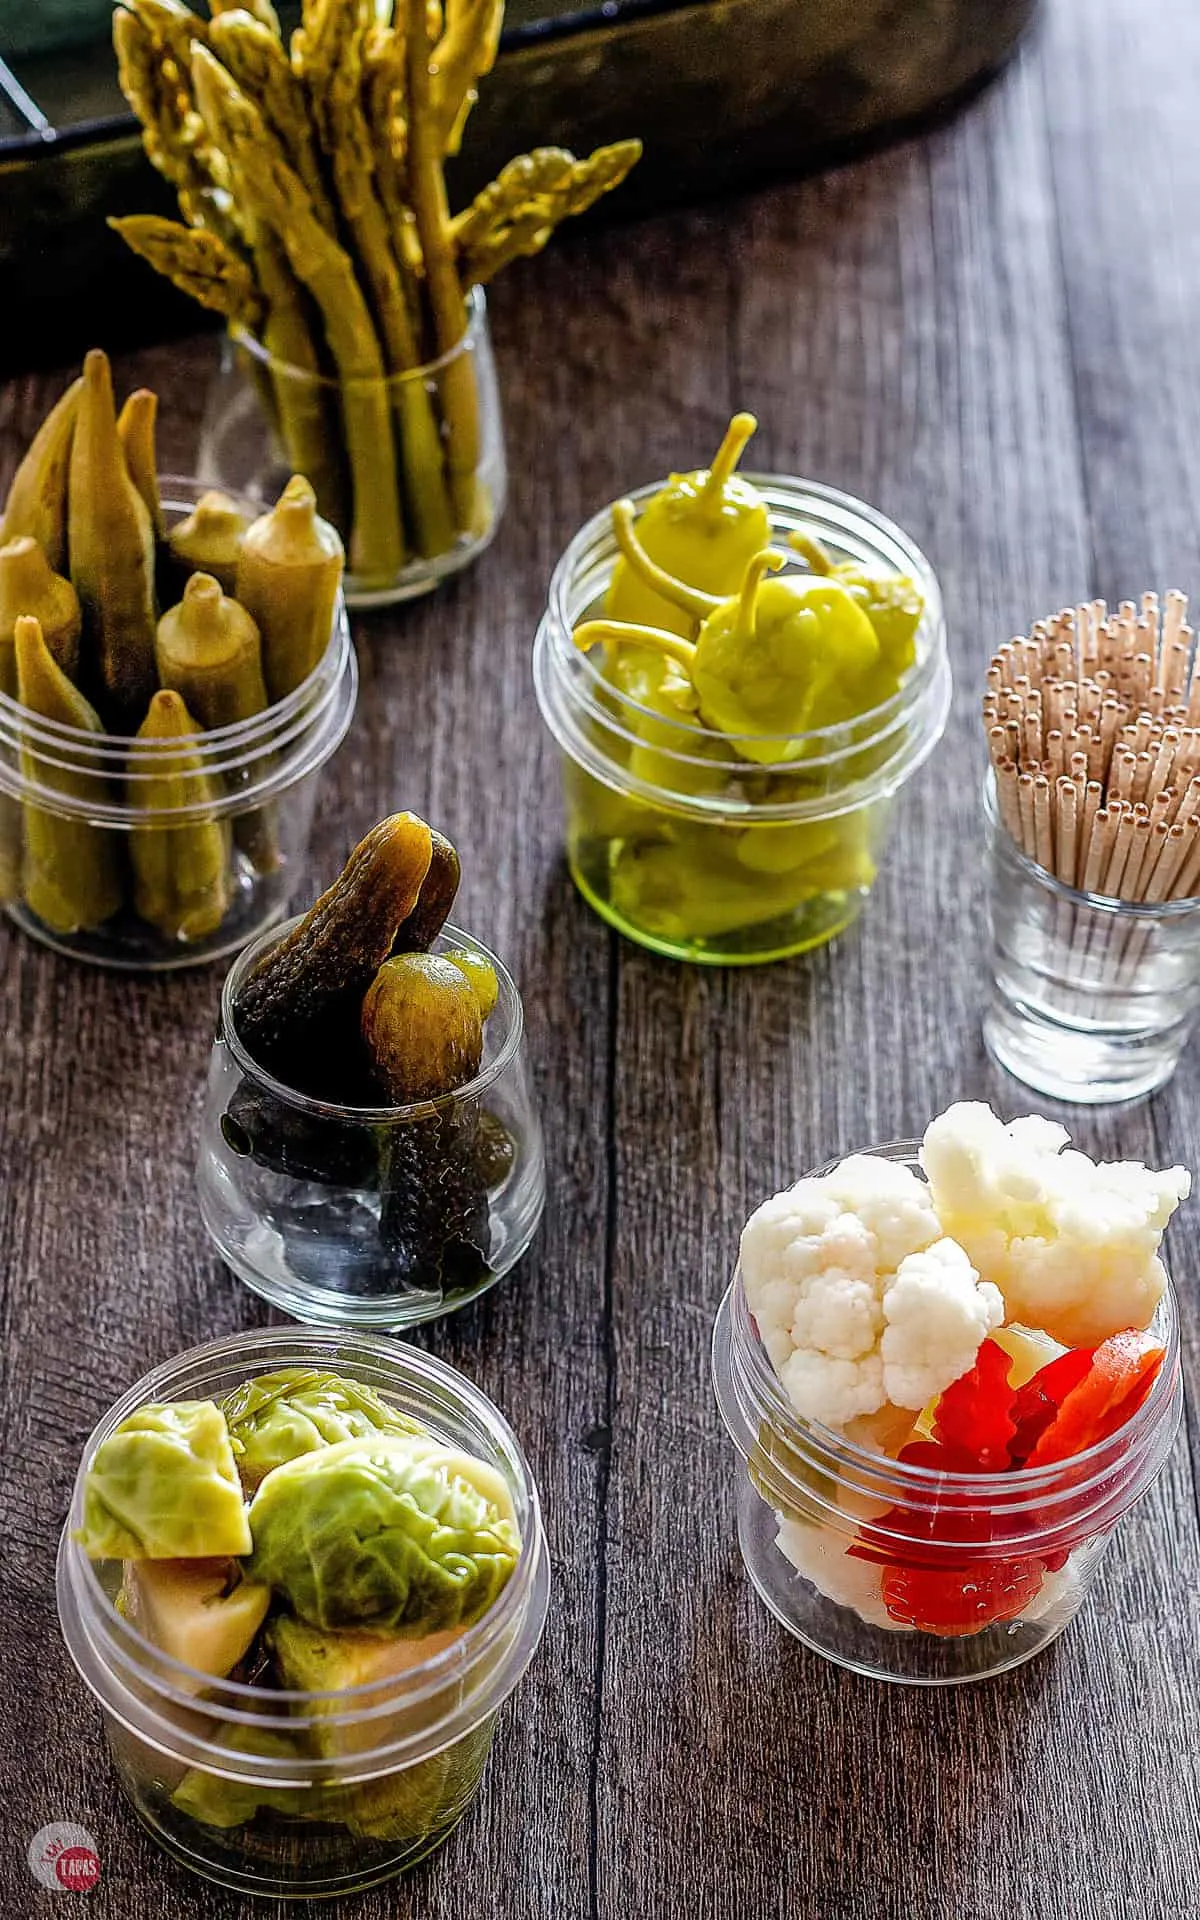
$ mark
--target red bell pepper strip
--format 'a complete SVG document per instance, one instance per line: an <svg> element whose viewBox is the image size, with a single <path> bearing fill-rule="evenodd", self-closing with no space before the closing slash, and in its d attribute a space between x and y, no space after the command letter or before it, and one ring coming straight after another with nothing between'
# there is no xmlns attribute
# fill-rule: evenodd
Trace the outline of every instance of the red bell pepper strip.
<svg viewBox="0 0 1200 1920"><path fill-rule="evenodd" d="M890 1566L882 1577L881 1592L887 1612L896 1621L942 1638L973 1634L994 1623L1020 1614L1040 1590L1044 1574L1043 1562L1034 1556L1016 1559L966 1561L950 1567Z"/></svg>
<svg viewBox="0 0 1200 1920"><path fill-rule="evenodd" d="M1010 1447L1011 1465L1023 1465L1044 1432L1055 1419L1064 1400L1084 1378L1092 1366L1094 1349L1081 1348L1066 1351L1038 1370L1016 1393L1012 1407L1014 1433Z"/></svg>
<svg viewBox="0 0 1200 1920"><path fill-rule="evenodd" d="M943 1391L936 1404L933 1428L933 1437L947 1448L971 1457L970 1472L1002 1472L1010 1463L1010 1445L1015 1429L1012 1414L1015 1391L1007 1381L1012 1357L990 1337L980 1345L974 1365Z"/></svg>
<svg viewBox="0 0 1200 1920"><path fill-rule="evenodd" d="M1092 1364L1080 1383L1067 1393L1052 1423L1044 1430L1025 1463L1031 1468L1066 1460L1105 1440L1127 1423L1150 1392L1165 1355L1165 1349L1143 1332L1131 1331L1115 1335L1094 1350Z"/></svg>

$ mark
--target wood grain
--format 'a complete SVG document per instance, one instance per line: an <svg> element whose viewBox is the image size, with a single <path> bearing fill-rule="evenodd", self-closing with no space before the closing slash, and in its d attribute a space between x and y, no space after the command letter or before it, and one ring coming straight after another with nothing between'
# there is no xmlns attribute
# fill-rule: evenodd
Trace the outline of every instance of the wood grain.
<svg viewBox="0 0 1200 1920"><path fill-rule="evenodd" d="M953 127L823 179L562 241L495 287L493 320L506 406L513 490L500 540L474 571L429 603L358 623L362 697L351 742L327 772L311 853L314 891L370 821L398 804L434 817L466 855L460 918L508 958L523 988L550 1165L547 1222L531 1259L486 1301L421 1336L495 1396L521 1433L545 1493L556 1592L545 1645L502 1725L482 1804L441 1856L404 1883L327 1909L350 1920L994 1920L1167 1920L1198 1913L1200 1554L1195 1500L1200 1449L1185 1446L1108 1554L1094 1602L1056 1649L1014 1676L942 1695L876 1687L825 1665L783 1636L752 1596L737 1557L733 1463L707 1384L709 1330L747 1211L770 1190L840 1150L917 1131L948 1097L987 1097L1009 1113L1037 1103L986 1063L977 1032L985 949L975 796L984 760L974 714L981 668L997 641L1078 593L1196 584L1198 505L1191 458L1200 412L1192 318L1200 291L1191 95L1200 31L1185 0L1059 0L1037 44ZM620 491L707 455L735 404L761 413L756 460L859 492L910 529L941 574L958 682L950 733L908 793L868 916L830 951L780 967L723 974L676 968L617 941L573 894L561 858L557 769L531 697L528 656L553 560L580 521ZM24 1848L46 1821L78 1819L97 1836L105 1874L88 1910L106 1920L231 1920L251 1910L165 1863L128 1817L108 1771L98 1723L59 1643L52 1595L54 1546L81 1443L103 1408L154 1359L268 1316L206 1250L190 1170L220 969L144 982L79 969L0 929L0 1337L5 1355L4 1606L0 1619L0 1914L57 1913L25 1873ZM1187 1058L1171 1089L1134 1111L1070 1116L1090 1151L1200 1165L1197 1066ZM120 363L118 382L155 384L163 396L164 465L190 464L214 342L201 337ZM66 371L0 387L0 488L56 390ZM1200 1358L1195 1253L1183 1233L1173 1248L1191 1370Z"/></svg>

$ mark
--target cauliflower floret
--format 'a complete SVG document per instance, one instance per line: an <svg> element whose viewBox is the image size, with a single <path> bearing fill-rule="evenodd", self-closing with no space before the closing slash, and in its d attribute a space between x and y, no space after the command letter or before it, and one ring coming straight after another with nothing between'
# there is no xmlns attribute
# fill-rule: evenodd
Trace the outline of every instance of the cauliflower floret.
<svg viewBox="0 0 1200 1920"><path fill-rule="evenodd" d="M1067 1346L1095 1346L1120 1330L1148 1327L1166 1285L1158 1251L1166 1224L1191 1187L1190 1174L1179 1166L1158 1173L1138 1163L1095 1163L1078 1150L1065 1151L1070 1138L1062 1128L1034 1115L1005 1124L983 1103L959 1103L930 1124L920 1154L943 1231L962 1246L981 1276L1001 1289L1009 1319L1042 1330Z"/></svg>
<svg viewBox="0 0 1200 1920"><path fill-rule="evenodd" d="M926 1185L908 1166L866 1155L848 1157L829 1175L806 1179L763 1204L750 1219L741 1238L741 1271L746 1297L773 1366L798 1413L835 1428L884 1408L890 1399L887 1383L887 1295L911 1261L943 1237ZM950 1302L939 1302L935 1283L924 1303L932 1318L934 1353L929 1369L938 1392L971 1364L992 1320L992 1302L975 1309L976 1337L969 1344L962 1272L975 1281L964 1255L961 1269L947 1279ZM898 1377L910 1378L919 1364L915 1331L897 1355ZM898 1318L904 1319L904 1298L914 1298L919 1281L915 1277L901 1301ZM946 1354L956 1357L955 1371L944 1373ZM901 1404L921 1408L929 1393Z"/></svg>
<svg viewBox="0 0 1200 1920"><path fill-rule="evenodd" d="M888 1613L882 1599L882 1567L870 1561L849 1557L848 1551L856 1536L851 1531L841 1533L792 1520L780 1514L777 1538L779 1549L802 1577L827 1599L840 1606L851 1608L865 1623L892 1631L904 1630Z"/></svg>
<svg viewBox="0 0 1200 1920"><path fill-rule="evenodd" d="M887 1323L880 1342L886 1398L896 1406L919 1410L972 1367L980 1346L991 1330L1003 1324L1005 1303L995 1285L980 1281L963 1248L950 1239L941 1239L925 1250L906 1256L884 1293L881 1307Z"/></svg>

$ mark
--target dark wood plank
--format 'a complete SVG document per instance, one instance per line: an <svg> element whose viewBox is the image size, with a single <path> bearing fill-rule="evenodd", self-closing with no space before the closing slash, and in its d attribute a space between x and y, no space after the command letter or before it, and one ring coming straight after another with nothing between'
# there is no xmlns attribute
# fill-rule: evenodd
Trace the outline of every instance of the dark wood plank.
<svg viewBox="0 0 1200 1920"><path fill-rule="evenodd" d="M751 1594L737 1555L732 1500L736 1466L706 1386L709 1329L747 1211L763 1196L838 1151L915 1132L951 1096L987 1096L1009 1113L1041 1104L985 1064L977 1031L983 976L976 792L983 760L975 713L983 662L998 640L1089 585L1090 546L1037 59L1030 60L947 134L829 178L729 209L739 297L730 342L734 398L762 413L765 463L832 481L879 504L915 533L942 576L959 688L948 738L909 796L878 892L860 929L812 960L741 975L686 974L622 948L613 1287L617 1358L602 1776L601 1913L872 1916L1073 1920L1121 1909L1122 1888L1157 1915L1184 1911L1192 1868L1176 1852L1195 1810L1195 1773L1179 1757L1193 1748L1196 1534L1184 1459L1112 1549L1093 1605L1053 1654L984 1688L934 1695L882 1688L837 1672L789 1642ZM1117 1154L1159 1151L1146 1115L1077 1117L1082 1141ZM1103 1767L1087 1757L1096 1723L1103 1725ZM1153 1824L1129 1817L1142 1804L1156 1808Z"/></svg>

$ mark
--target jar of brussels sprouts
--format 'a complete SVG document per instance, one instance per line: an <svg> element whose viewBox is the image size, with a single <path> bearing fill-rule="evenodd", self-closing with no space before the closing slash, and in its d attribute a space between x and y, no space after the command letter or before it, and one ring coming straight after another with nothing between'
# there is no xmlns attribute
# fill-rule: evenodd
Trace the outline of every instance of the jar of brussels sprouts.
<svg viewBox="0 0 1200 1920"><path fill-rule="evenodd" d="M498 1409L467 1380L436 1359L379 1336L273 1328L196 1347L144 1376L101 1420L86 1447L58 1557L58 1609L68 1651L101 1707L116 1774L137 1815L168 1854L204 1877L246 1894L296 1898L351 1894L402 1871L441 1845L478 1796L498 1711L522 1677L539 1643L548 1607L549 1569L536 1486L517 1440ZM131 1484L153 1494L146 1504L129 1497Z"/></svg>
<svg viewBox="0 0 1200 1920"><path fill-rule="evenodd" d="M733 476L733 463L756 423L737 416L712 467L641 490L587 522L556 566L534 649L534 682L542 715L562 751L567 856L575 883L593 908L629 938L671 957L712 964L747 964L781 958L825 943L855 920L869 894L889 836L898 794L938 741L949 709L950 677L939 589L930 564L904 533L869 507L833 489L785 476Z"/></svg>

